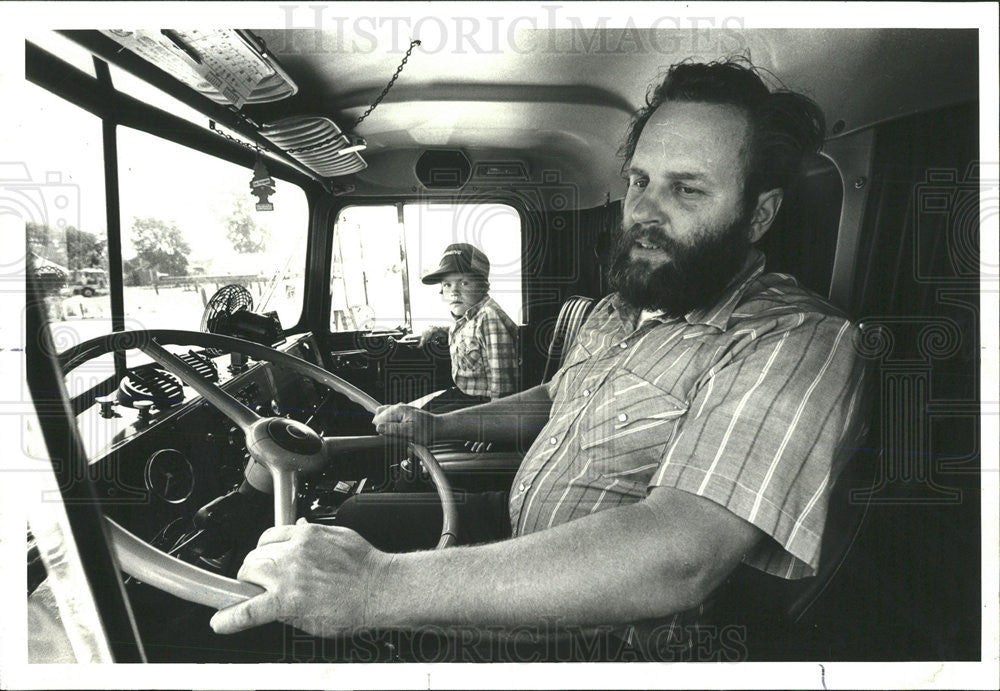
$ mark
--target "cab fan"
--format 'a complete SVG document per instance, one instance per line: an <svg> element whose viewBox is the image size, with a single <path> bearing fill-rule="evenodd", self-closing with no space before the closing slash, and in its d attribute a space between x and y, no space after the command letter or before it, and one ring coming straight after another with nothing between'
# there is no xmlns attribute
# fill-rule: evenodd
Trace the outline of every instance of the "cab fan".
<svg viewBox="0 0 1000 691"><path fill-rule="evenodd" d="M236 337L270 346L283 339L282 328L276 312L268 312L262 315L252 312L254 305L252 295L246 287L238 284L231 284L222 287L208 300L202 318L200 327L202 331Z"/></svg>

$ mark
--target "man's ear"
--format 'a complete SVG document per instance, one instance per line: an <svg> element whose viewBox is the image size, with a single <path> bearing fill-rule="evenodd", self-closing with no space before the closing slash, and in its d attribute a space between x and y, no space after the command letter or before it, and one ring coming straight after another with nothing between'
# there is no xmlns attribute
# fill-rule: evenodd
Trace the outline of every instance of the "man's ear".
<svg viewBox="0 0 1000 691"><path fill-rule="evenodd" d="M777 215L783 200L783 189L777 188L763 192L759 195L751 218L749 239L752 244L760 240L772 225Z"/></svg>

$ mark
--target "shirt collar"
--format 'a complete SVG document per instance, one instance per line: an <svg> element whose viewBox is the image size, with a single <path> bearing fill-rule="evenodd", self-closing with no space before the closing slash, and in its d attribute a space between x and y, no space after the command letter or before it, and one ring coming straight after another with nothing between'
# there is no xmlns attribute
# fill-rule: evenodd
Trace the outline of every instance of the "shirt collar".
<svg viewBox="0 0 1000 691"><path fill-rule="evenodd" d="M742 268L730 282L720 298L709 308L696 308L685 314L684 319L690 324L702 324L712 326L720 330L725 330L731 316L751 282L763 272L765 264L765 255L752 247ZM608 309L619 312L624 317L634 319L639 313L624 303L619 294L614 293L608 303ZM653 318L663 322L669 321L670 317L663 315Z"/></svg>
<svg viewBox="0 0 1000 691"><path fill-rule="evenodd" d="M464 314L456 319L456 324L461 321L470 319L476 315L486 304L490 299L489 295L487 295L477 303L469 307Z"/></svg>

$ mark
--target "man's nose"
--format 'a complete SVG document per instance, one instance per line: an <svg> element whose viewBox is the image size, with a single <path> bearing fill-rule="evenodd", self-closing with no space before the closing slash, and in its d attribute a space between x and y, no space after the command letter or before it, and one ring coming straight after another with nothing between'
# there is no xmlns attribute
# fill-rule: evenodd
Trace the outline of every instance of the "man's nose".
<svg viewBox="0 0 1000 691"><path fill-rule="evenodd" d="M631 223L646 226L661 226L666 225L669 220L667 210L654 193L648 188L636 201L631 210Z"/></svg>

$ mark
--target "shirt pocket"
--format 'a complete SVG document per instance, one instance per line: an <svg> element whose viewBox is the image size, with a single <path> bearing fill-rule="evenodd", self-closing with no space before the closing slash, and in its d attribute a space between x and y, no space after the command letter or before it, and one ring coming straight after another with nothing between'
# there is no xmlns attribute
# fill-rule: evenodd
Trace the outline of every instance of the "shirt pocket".
<svg viewBox="0 0 1000 691"><path fill-rule="evenodd" d="M451 354L453 365L456 371L461 374L467 376L474 376L483 374L487 368L481 351L477 344L465 342L459 342L453 346Z"/></svg>
<svg viewBox="0 0 1000 691"><path fill-rule="evenodd" d="M629 372L622 372L602 388L582 417L581 449L594 470L603 478L615 478L625 485L645 485L657 466L678 422L687 412L689 405L644 379Z"/></svg>

